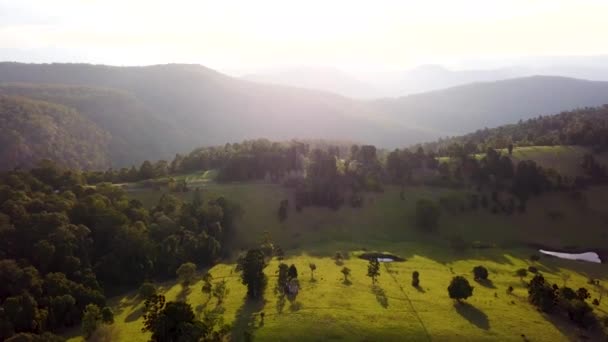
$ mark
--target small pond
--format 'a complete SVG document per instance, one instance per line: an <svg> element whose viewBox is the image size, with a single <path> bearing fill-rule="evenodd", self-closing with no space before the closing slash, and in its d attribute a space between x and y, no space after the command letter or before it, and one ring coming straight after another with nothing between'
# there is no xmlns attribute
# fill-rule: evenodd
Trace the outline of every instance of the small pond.
<svg viewBox="0 0 608 342"><path fill-rule="evenodd" d="M359 257L363 259L368 260L376 259L380 262L398 262L405 261L405 259L401 257L391 254L383 253L379 253L373 252L375 253L365 253L360 255Z"/></svg>
<svg viewBox="0 0 608 342"><path fill-rule="evenodd" d="M543 254L548 255L554 256L562 259L575 260L591 262L596 263L603 263L599 256L597 252L574 253L569 253L549 251L541 249L538 251Z"/></svg>

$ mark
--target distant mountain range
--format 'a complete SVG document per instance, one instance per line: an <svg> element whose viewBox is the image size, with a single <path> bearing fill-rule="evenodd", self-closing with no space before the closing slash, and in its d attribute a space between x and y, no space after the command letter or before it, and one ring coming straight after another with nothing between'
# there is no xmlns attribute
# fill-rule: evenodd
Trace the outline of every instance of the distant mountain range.
<svg viewBox="0 0 608 342"><path fill-rule="evenodd" d="M64 140L51 147L58 150L52 156L72 166L91 168L118 167L138 163L146 159L170 158L177 152L183 153L202 145L220 145L245 139L264 137L275 140L298 138L348 140L392 148L435 139L442 136L461 134L486 126L490 127L544 114L608 103L608 82L596 82L557 77L531 77L473 84L420 94L388 99L370 100L356 100L324 91L253 82L227 76L199 65L160 65L144 67L118 67L82 64L38 64L0 63L0 95L8 99L0 111L2 122L0 135L19 138L19 144L1 144L0 154L13 156L18 147L22 150L39 143L31 140L33 125L16 124L17 118L27 117L36 122L46 122L66 111L74 124L56 124L50 132ZM42 148L31 148L30 160L8 163L3 160L2 169L30 164L49 155ZM41 105L59 109L52 113L47 110L28 116L24 112ZM16 112L11 109L19 100L28 103ZM78 139L88 143L80 149L73 146ZM90 135L98 144L88 145ZM87 156L92 153L96 156L93 163Z"/></svg>
<svg viewBox="0 0 608 342"><path fill-rule="evenodd" d="M246 80L322 90L360 99L371 99L385 97L396 97L442 89L477 82L486 82L541 75L548 76L558 76L599 81L608 81L608 56L578 57L561 57L532 58L512 61L513 65L497 68L452 70L440 65L424 65L402 71L380 72L356 72L350 73L334 68L310 67L303 66L262 71L242 76Z"/></svg>

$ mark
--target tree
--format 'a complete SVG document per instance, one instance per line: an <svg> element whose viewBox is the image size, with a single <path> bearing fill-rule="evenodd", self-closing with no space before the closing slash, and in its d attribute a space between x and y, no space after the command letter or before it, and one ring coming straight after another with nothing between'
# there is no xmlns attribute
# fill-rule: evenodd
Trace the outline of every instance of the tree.
<svg viewBox="0 0 608 342"><path fill-rule="evenodd" d="M467 279L461 276L454 276L448 288L449 297L456 300L460 302L462 299L466 299L471 296L472 296L474 287L470 285Z"/></svg>
<svg viewBox="0 0 608 342"><path fill-rule="evenodd" d="M155 172L154 167L153 167L151 162L147 160L145 160L140 167L139 174L139 178L142 179L150 179L155 177Z"/></svg>
<svg viewBox="0 0 608 342"><path fill-rule="evenodd" d="M82 329L84 337L88 337L96 330L100 320L102 319L101 311L97 305L93 304L88 304L85 309L82 319Z"/></svg>
<svg viewBox="0 0 608 342"><path fill-rule="evenodd" d="M103 323L108 324L113 324L114 322L114 314L111 308L106 306L106 307L103 308L101 312L101 319Z"/></svg>
<svg viewBox="0 0 608 342"><path fill-rule="evenodd" d="M431 231L437 228L439 219L441 213L439 208L435 202L427 199L419 199L416 204L415 218L416 224L419 228L425 231Z"/></svg>
<svg viewBox="0 0 608 342"><path fill-rule="evenodd" d="M379 261L375 258L371 258L369 261L368 265L368 269L367 276L372 278L372 283L374 284L376 283L376 279L380 274L380 268Z"/></svg>
<svg viewBox="0 0 608 342"><path fill-rule="evenodd" d="M250 298L257 299L263 295L263 291L266 285L267 281L266 277L263 271L266 266L266 263L264 257L264 253L258 249L250 249L242 261L242 272L241 276L243 284L247 286L247 293Z"/></svg>
<svg viewBox="0 0 608 342"><path fill-rule="evenodd" d="M521 268L516 271L516 275L523 281L524 280L522 279L526 277L528 272L527 271L525 268Z"/></svg>
<svg viewBox="0 0 608 342"><path fill-rule="evenodd" d="M286 285L289 279L289 267L288 265L284 263L280 263L278 267L277 274L278 272L277 283L277 288L279 291L283 291L284 286Z"/></svg>
<svg viewBox="0 0 608 342"><path fill-rule="evenodd" d="M211 294L212 290L212 283L211 283L213 279L212 275L210 273L206 272L202 277L203 283L202 289L201 289L203 293Z"/></svg>
<svg viewBox="0 0 608 342"><path fill-rule="evenodd" d="M341 272L344 276L344 281L345 283L348 282L348 276L350 275L351 271L348 267L344 266L341 271Z"/></svg>
<svg viewBox="0 0 608 342"><path fill-rule="evenodd" d="M144 326L141 330L152 332L151 340L159 342L186 341L197 341L203 334L203 330L199 322L195 322L195 316L193 311L191 305L183 302L164 302L164 297L161 298L157 297L158 301L148 303L144 317Z"/></svg>
<svg viewBox="0 0 608 342"><path fill-rule="evenodd" d="M297 279L298 277L298 272L296 266L293 264L291 264L288 271L288 275L290 280L293 279Z"/></svg>
<svg viewBox="0 0 608 342"><path fill-rule="evenodd" d="M278 216L280 221L282 222L286 220L287 219L288 211L288 200L283 200L280 202L280 206L278 212Z"/></svg>
<svg viewBox="0 0 608 342"><path fill-rule="evenodd" d="M414 271L412 274L412 286L417 288L418 287L419 287L420 280L419 279L419 273L418 271Z"/></svg>
<svg viewBox="0 0 608 342"><path fill-rule="evenodd" d="M555 285L552 286L545 281L544 277L540 274L536 274L533 278L528 285L528 290L529 298L530 302L545 312L549 312L553 310L557 302L558 296L558 287Z"/></svg>
<svg viewBox="0 0 608 342"><path fill-rule="evenodd" d="M508 154L511 155L512 155L513 149L513 145L511 142L508 146Z"/></svg>
<svg viewBox="0 0 608 342"><path fill-rule="evenodd" d="M579 299L583 301L591 297L591 295L587 289L583 287L582 287L578 289L576 293L578 298Z"/></svg>
<svg viewBox="0 0 608 342"><path fill-rule="evenodd" d="M195 264L191 262L188 262L183 264L177 269L176 273L179 279L183 286L187 286L188 285L194 280L196 273L196 264Z"/></svg>
<svg viewBox="0 0 608 342"><path fill-rule="evenodd" d="M487 280L488 276L488 271L485 267L481 266L477 266L473 268L474 279L477 280Z"/></svg>
<svg viewBox="0 0 608 342"><path fill-rule="evenodd" d="M155 285L149 282L144 282L140 287L138 291L140 297L145 300L155 295L157 291Z"/></svg>
<svg viewBox="0 0 608 342"><path fill-rule="evenodd" d="M309 267L311 271L311 280L314 280L314 272L316 269L317 268L315 264L313 263L309 263Z"/></svg>
<svg viewBox="0 0 608 342"><path fill-rule="evenodd" d="M213 296L217 299L217 304L220 305L222 304L223 300L227 295L229 292L229 290L226 285L226 280L221 280L223 281L218 282L213 289L213 293L212 291Z"/></svg>

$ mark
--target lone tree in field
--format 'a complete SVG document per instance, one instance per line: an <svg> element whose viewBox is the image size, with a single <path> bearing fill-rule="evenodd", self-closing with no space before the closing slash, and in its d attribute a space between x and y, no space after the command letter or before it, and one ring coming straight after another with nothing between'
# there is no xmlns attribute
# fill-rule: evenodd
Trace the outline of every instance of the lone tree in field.
<svg viewBox="0 0 608 342"><path fill-rule="evenodd" d="M243 284L247 286L248 291L247 292L249 298L257 299L261 297L267 282L266 276L263 271L266 266L264 258L264 253L258 249L250 249L242 260L242 265L241 267L242 271L241 275Z"/></svg>
<svg viewBox="0 0 608 342"><path fill-rule="evenodd" d="M188 285L194 280L196 272L196 264L195 264L191 262L188 262L183 264L177 269L176 273L179 279L183 286L187 286Z"/></svg>
<svg viewBox="0 0 608 342"><path fill-rule="evenodd" d="M314 272L316 269L317 268L315 264L313 263L309 263L309 267L311 271L311 280L314 280Z"/></svg>
<svg viewBox="0 0 608 342"><path fill-rule="evenodd" d="M414 271L412 274L412 286L418 288L419 286L420 281L419 278L419 273L418 271Z"/></svg>
<svg viewBox="0 0 608 342"><path fill-rule="evenodd" d="M348 267L344 266L341 271L341 272L344 276L344 281L345 283L348 282L348 276L350 275L351 271Z"/></svg>
<svg viewBox="0 0 608 342"><path fill-rule="evenodd" d="M416 224L421 230L428 231L432 231L437 228L440 215L440 209L435 202L427 199L421 199L417 201L416 206L415 218Z"/></svg>
<svg viewBox="0 0 608 342"><path fill-rule="evenodd" d="M516 273L517 276L521 278L520 279L522 282L524 277L525 278L527 276L528 272L525 268L521 268L517 270Z"/></svg>
<svg viewBox="0 0 608 342"><path fill-rule="evenodd" d="M478 281L481 280L487 280L488 278L488 271L485 267L481 266L477 266L473 268L474 279Z"/></svg>
<svg viewBox="0 0 608 342"><path fill-rule="evenodd" d="M297 279L298 277L298 272L296 266L293 264L291 264L288 270L288 274L289 280L293 279Z"/></svg>
<svg viewBox="0 0 608 342"><path fill-rule="evenodd" d="M473 287L469 283L467 279L461 276L455 276L452 280L448 288L449 297L458 301L459 303L462 299L466 299L472 295L473 291Z"/></svg>
<svg viewBox="0 0 608 342"><path fill-rule="evenodd" d="M380 269L379 262L377 258L373 258L369 260L367 276L371 277L372 279L372 283L374 284L376 283L376 279L380 274Z"/></svg>

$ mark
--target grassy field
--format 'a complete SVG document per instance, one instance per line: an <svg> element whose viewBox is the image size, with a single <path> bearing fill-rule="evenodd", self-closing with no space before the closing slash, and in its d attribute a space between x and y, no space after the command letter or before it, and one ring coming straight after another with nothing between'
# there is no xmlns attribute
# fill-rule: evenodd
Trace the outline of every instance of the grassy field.
<svg viewBox="0 0 608 342"><path fill-rule="evenodd" d="M245 331L250 331L258 341L323 341L332 340L355 341L451 341L456 340L479 341L487 340L522 341L521 333L532 341L558 341L577 340L585 336L595 338L592 333L576 328L564 319L545 316L532 307L527 301L527 294L522 282L513 274L516 269L533 264L516 254L502 250L495 250L490 253L475 253L444 261L418 255L411 255L403 262L382 264L378 286L374 288L366 274L367 262L353 255L343 263L353 271L349 283L344 283L339 266L330 258L299 254L288 256L284 262L297 265L301 289L295 300L282 299L274 291L278 261L274 260L265 268L269 281L263 302L249 302L245 300L246 289L232 265L220 264L210 270L215 280L226 279L230 293L219 308L216 301L201 292L202 281L186 288L174 283L160 284L168 300L188 300L198 314L204 310L219 309L223 314L225 322L233 325L232 340L244 341ZM122 341L147 341L149 336L140 332L142 324L142 301L132 293L114 300L116 314L114 339ZM576 288L586 285L587 275L605 272L606 267L544 258L535 264L549 280L562 285L564 281L564 275L568 275L567 285ZM489 268L491 284L475 284L474 295L463 304L456 304L448 297L446 288L453 275L464 275L472 281L471 269L479 264ZM420 271L421 289L413 288L410 284L413 270ZM607 315L608 305L605 300L595 311L601 315ZM307 264L313 261L318 267L313 281ZM506 293L507 286L513 286L516 290L510 295ZM260 312L265 312L265 320L261 321ZM79 336L70 341L80 341ZM402 251L407 252L407 243ZM593 298L598 294L592 290Z"/></svg>
<svg viewBox="0 0 608 342"><path fill-rule="evenodd" d="M221 195L240 204L244 213L238 224L238 233L231 243L234 250L253 247L260 242L265 231L269 232L275 242L287 250L298 250L317 255L331 256L336 249L354 250L363 248L374 249L389 249L403 242L427 243L447 247L449 239L459 236L470 242L477 240L506 247L528 243L541 243L559 248L576 246L593 248L608 246L608 233L605 229L608 218L608 209L602 204L608 189L600 188L587 191L587 201L574 201L563 193L550 193L529 201L527 213L509 216L491 214L488 210L451 214L444 211L440 219L440 227L435 234L420 233L413 225L415 202L421 198L437 199L442 196L459 195L459 191L425 187L406 188L404 201L400 199L400 188L387 186L384 193L366 194L364 207L356 209L345 206L336 211L325 208L306 208L298 214L293 208L293 193L280 185L263 183L242 183L224 184L210 183L201 188L205 197L210 198ZM144 189L129 193L132 197L140 200L148 207L153 206L162 195L162 191ZM291 204L287 220L280 223L276 215L281 199L289 199ZM191 192L175 194L185 199L192 197ZM560 212L561 218L551 219L550 212ZM577 228L584 224L586 234L580 234Z"/></svg>
<svg viewBox="0 0 608 342"><path fill-rule="evenodd" d="M565 194L553 193L531 200L526 213L509 216L480 211L452 214L442 213L438 232L431 234L421 232L413 226L414 203L420 198L438 198L442 196L462 196L460 191L423 187L406 188L404 201L400 199L399 188L387 187L384 193L366 194L363 208L357 209L344 207L336 211L323 208L306 208L299 214L293 208L293 193L279 185L263 183L241 183L219 184L207 181L196 182L206 198L222 195L240 204L245 213L237 223L237 233L230 248L237 251L257 245L266 230L287 253L285 263L297 265L300 275L301 290L295 301L281 300L274 291L278 261L273 259L265 270L270 282L263 301L252 303L245 300L246 289L230 261L217 265L210 270L215 280L226 279L230 292L223 305L217 309L216 302L201 292L202 281L186 288L174 282L159 284L168 300L187 300L198 313L214 308L222 311L225 322L233 325L232 340L245 340L245 331L250 331L258 341L401 341L405 340L422 341L485 340L522 341L522 333L531 341L564 341L598 337L591 332L579 330L565 319L543 315L528 303L526 289L514 271L534 264L551 282L576 288L583 286L590 288L594 299L599 294L585 283L590 276L608 283L608 266L543 257L537 263L528 260L535 251L525 246L529 243L539 243L557 248L572 247L602 248L608 245L608 209L604 205L608 195L608 188L596 188L586 191L586 201L573 201ZM142 303L134 292L112 299L116 314L113 341L145 341L150 337L140 332ZM472 282L472 267L482 264L490 270L491 284L475 284L474 295L463 305L456 305L448 297L446 288L454 275L465 275ZM391 252L407 260L382 265L378 288L373 288L366 274L367 261L356 257L362 250ZM496 247L455 252L448 241L456 235L468 242L479 241ZM343 283L339 267L331 258L336 251L350 253L344 264L352 270L351 284ZM140 189L128 193L150 207L157 202L163 192L149 189ZM276 215L281 199L291 200L287 221L280 223ZM411 287L411 274L415 269L420 272L422 291ZM608 302L604 300L594 311L601 317L608 315ZM316 263L315 281L311 281L309 262ZM191 192L175 194L185 199L193 196ZM549 211L560 212L560 219L551 218ZM511 296L505 292L509 286L516 288ZM263 323L260 316L261 311L266 314ZM82 340L76 335L71 341Z"/></svg>
<svg viewBox="0 0 608 342"><path fill-rule="evenodd" d="M594 153L590 148L579 146L531 146L527 147L514 147L511 158L514 164L524 160L532 160L544 168L551 168L557 171L562 175L574 177L584 174L581 165L584 154L593 154L597 161L602 164L608 165L608 153ZM500 150L500 152L505 155L508 153L507 149ZM477 154L476 158L482 158L485 154ZM444 162L450 159L443 158Z"/></svg>

